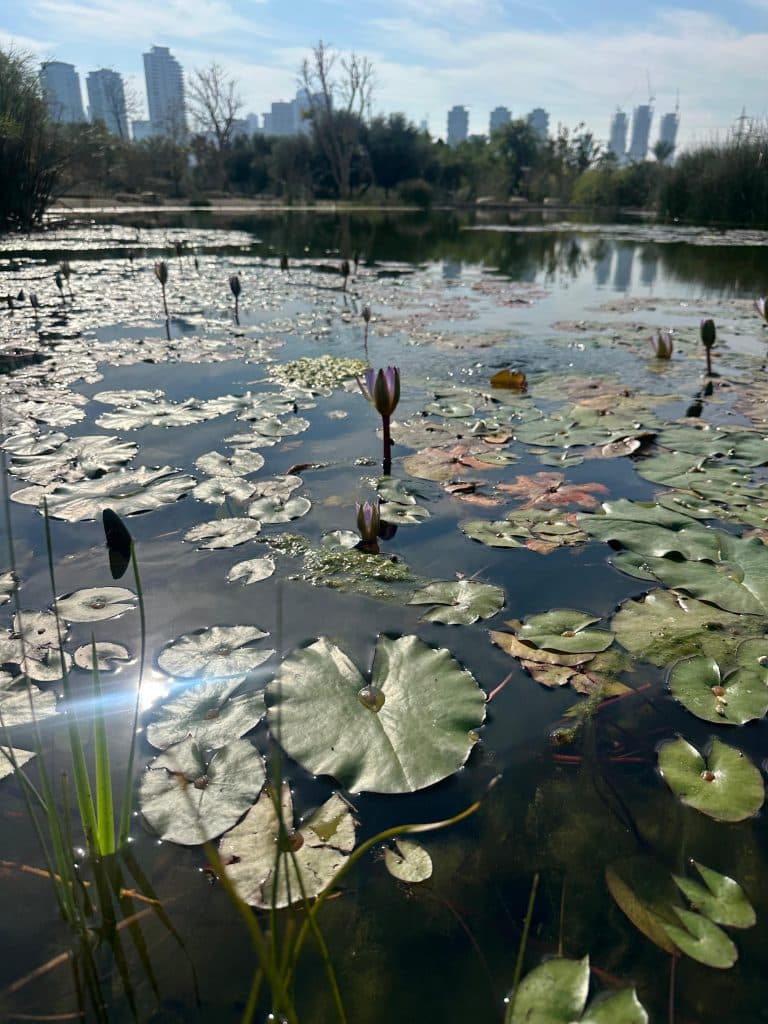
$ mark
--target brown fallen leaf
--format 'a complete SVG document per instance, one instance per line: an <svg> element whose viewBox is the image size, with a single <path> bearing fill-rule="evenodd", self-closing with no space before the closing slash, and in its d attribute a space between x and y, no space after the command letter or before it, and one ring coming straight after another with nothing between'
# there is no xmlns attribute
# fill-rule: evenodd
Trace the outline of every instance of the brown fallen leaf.
<svg viewBox="0 0 768 1024"><path fill-rule="evenodd" d="M604 485L596 483L576 484L566 484L564 475L556 472L541 472L528 476L519 474L513 484L498 484L498 491L529 499L518 507L525 509L540 507L546 508L570 505L577 505L583 508L595 508L600 504L594 494L607 494L608 490Z"/></svg>
<svg viewBox="0 0 768 1024"><path fill-rule="evenodd" d="M527 379L525 373L515 370L505 369L498 372L492 376L490 382L492 387L496 388L523 391L527 390Z"/></svg>
<svg viewBox="0 0 768 1024"><path fill-rule="evenodd" d="M527 661L544 665L572 667L581 666L594 659L595 654L591 653L568 654L543 650L529 645L521 641L512 634L499 631L489 631L489 636L494 643L507 653L523 662Z"/></svg>

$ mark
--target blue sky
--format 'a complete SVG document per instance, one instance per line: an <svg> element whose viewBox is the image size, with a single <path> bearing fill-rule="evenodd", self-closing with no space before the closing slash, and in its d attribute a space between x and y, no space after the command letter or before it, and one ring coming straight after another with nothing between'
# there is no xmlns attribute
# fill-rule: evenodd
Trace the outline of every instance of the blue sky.
<svg viewBox="0 0 768 1024"><path fill-rule="evenodd" d="M320 38L340 49L354 49L370 57L376 68L375 110L401 110L418 123L425 116L434 135L444 134L447 108L457 103L470 107L470 131L486 131L489 110L501 103L519 115L538 105L550 110L552 122L571 126L582 120L603 139L615 106L630 108L648 98L647 74L650 78L659 114L672 109L679 89L682 144L701 141L726 132L744 107L753 118L768 116L768 0L703 0L663 4L637 0L634 5L585 0L347 0L0 0L0 45L11 43L42 58L55 58L75 64L82 75L98 67L115 67L130 80L143 101L142 52L152 45L169 45L187 72L217 59L236 77L247 111L263 112L273 100L290 98L295 93L297 68L311 45Z"/></svg>

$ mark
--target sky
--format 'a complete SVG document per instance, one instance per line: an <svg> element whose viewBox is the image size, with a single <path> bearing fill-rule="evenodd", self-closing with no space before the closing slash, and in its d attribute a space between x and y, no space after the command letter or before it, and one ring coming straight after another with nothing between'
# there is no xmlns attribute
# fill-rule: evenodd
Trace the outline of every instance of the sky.
<svg viewBox="0 0 768 1024"><path fill-rule="evenodd" d="M417 124L426 119L433 136L445 136L447 110L456 103L469 107L471 133L487 132L489 111L501 104L520 117L538 105L550 111L551 126L584 123L601 141L607 138L610 119L617 105L628 111L654 94L656 115L650 138L655 141L660 114L674 109L679 92L680 148L726 134L742 111L760 120L768 116L768 0L705 0L664 3L587 0L297 0L0 0L0 46L12 45L40 59L57 59L76 65L85 97L85 73L104 66L121 71L145 105L142 54L152 45L168 46L188 73L215 60L237 81L245 112L263 113L272 101L294 97L298 66L319 38L340 51L354 50L373 61L376 77L374 112L402 111Z"/></svg>

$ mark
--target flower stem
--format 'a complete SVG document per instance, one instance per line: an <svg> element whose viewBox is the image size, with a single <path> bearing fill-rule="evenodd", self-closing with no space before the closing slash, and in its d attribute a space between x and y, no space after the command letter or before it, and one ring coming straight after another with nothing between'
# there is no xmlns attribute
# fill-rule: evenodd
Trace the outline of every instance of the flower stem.
<svg viewBox="0 0 768 1024"><path fill-rule="evenodd" d="M382 415L383 433L383 475L387 476L391 474L391 448L392 444L390 428L390 419L389 415Z"/></svg>

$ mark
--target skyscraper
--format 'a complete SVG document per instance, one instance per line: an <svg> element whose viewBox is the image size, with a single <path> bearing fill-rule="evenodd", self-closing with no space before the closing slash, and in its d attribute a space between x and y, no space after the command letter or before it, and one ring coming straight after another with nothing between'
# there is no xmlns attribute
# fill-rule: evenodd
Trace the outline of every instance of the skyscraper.
<svg viewBox="0 0 768 1024"><path fill-rule="evenodd" d="M121 74L109 69L102 69L88 73L86 81L89 105L90 121L102 121L110 132L122 138L128 138L128 124L123 80Z"/></svg>
<svg viewBox="0 0 768 1024"><path fill-rule="evenodd" d="M468 112L465 107L456 105L448 112L447 119L447 143L452 146L461 143L467 139L469 118Z"/></svg>
<svg viewBox="0 0 768 1024"><path fill-rule="evenodd" d="M158 135L186 133L186 126L183 72L179 63L171 54L167 47L152 46L149 52L143 55L149 115L153 133Z"/></svg>
<svg viewBox="0 0 768 1024"><path fill-rule="evenodd" d="M623 163L626 156L627 128L628 128L627 115L618 107L611 122L608 149L616 158L619 163Z"/></svg>
<svg viewBox="0 0 768 1024"><path fill-rule="evenodd" d="M631 140L628 155L629 159L638 161L645 160L647 153L653 112L650 105L640 105L634 109L632 124Z"/></svg>
<svg viewBox="0 0 768 1024"><path fill-rule="evenodd" d="M537 136L541 142L547 139L549 131L549 115L547 111L542 108L534 108L528 115L527 120L529 125Z"/></svg>
<svg viewBox="0 0 768 1024"><path fill-rule="evenodd" d="M679 124L679 115L675 112L663 114L660 124L659 142L667 144L670 148L670 152L665 158L664 162L671 162L676 145L676 140Z"/></svg>
<svg viewBox="0 0 768 1024"><path fill-rule="evenodd" d="M499 129L503 127L511 122L511 112L504 106L498 106L490 113L489 128L489 136Z"/></svg>
<svg viewBox="0 0 768 1024"><path fill-rule="evenodd" d="M79 77L73 65L56 61L42 63L39 78L50 116L52 120L63 123L72 123L86 121L82 100Z"/></svg>

